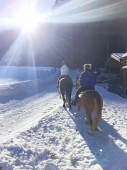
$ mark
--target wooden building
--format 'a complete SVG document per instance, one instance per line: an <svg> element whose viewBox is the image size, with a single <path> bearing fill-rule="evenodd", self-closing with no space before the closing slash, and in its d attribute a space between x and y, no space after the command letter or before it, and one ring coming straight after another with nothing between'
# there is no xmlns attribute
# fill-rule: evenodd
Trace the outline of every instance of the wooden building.
<svg viewBox="0 0 127 170"><path fill-rule="evenodd" d="M127 87L127 53L112 53L110 57L107 61L106 64L106 68L107 68L109 72L113 72L120 73L120 79L123 86Z"/></svg>
<svg viewBox="0 0 127 170"><path fill-rule="evenodd" d="M125 67L122 67L122 71L123 79L123 83L124 87L127 87L127 66L123 66ZM126 59L126 61L127 61L127 60Z"/></svg>

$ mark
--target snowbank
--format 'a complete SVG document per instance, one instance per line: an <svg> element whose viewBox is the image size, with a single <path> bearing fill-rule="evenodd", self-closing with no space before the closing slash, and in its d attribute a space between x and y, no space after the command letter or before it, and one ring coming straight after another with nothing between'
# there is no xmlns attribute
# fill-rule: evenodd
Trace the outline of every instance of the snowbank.
<svg viewBox="0 0 127 170"><path fill-rule="evenodd" d="M49 84L49 85L58 77L59 71L58 69L49 67L40 67L36 68L32 67L17 67L11 66L13 67L0 67L1 71L0 75L1 81L4 76L4 80L9 78L12 81L5 84L0 85L0 99L5 99L14 97L19 98L17 97L22 97L27 95L34 94L39 91L42 90Z"/></svg>

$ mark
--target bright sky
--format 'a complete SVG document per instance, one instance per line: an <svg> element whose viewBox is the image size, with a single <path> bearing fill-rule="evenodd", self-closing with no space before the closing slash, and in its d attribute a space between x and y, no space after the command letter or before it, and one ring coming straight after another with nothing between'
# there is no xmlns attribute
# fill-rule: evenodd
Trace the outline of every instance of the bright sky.
<svg viewBox="0 0 127 170"><path fill-rule="evenodd" d="M123 0L112 3L104 1L100 4L101 0L96 1L90 0L82 1L84 0L80 0L78 1L69 1L69 2L54 10L50 16L50 18L48 14L48 18L47 20L48 22L61 23L81 23L90 22L101 21L119 18L122 18L126 16L127 1ZM34 6L37 14L38 14L41 19L41 24L45 20L46 22L46 17L44 20L43 13L48 13L54 4L55 0L24 0L20 1L14 0L8 0L4 1L0 0L0 22L0 26L2 26L2 29L10 29L8 28L17 24L13 25L11 21L11 17L17 16L17 12L19 11L27 5L31 8L31 6ZM26 12L25 11L24 15L22 11L20 19L18 18L19 22L21 18L21 17L25 18L25 25L27 22L27 26L29 25L34 27L38 23L34 23L33 20L38 20L38 17L31 15L32 12L28 12L32 10L28 9L27 12L32 17L29 19L27 19ZM23 26L24 24L22 21L20 22ZM113 9L117 9L118 10L113 10ZM4 18L1 17L4 15ZM31 22L29 24L28 20L29 21ZM29 33L29 28L28 31Z"/></svg>
<svg viewBox="0 0 127 170"><path fill-rule="evenodd" d="M18 26L24 32L33 32L40 21L42 23L44 18L43 15L47 15L51 9L54 4L54 0L47 1L43 0L42 1L40 0L35 1L33 0L24 0L20 1L12 0L7 0L3 2L4 1L0 0L0 29L8 29L12 27Z"/></svg>
<svg viewBox="0 0 127 170"><path fill-rule="evenodd" d="M39 6L38 4L39 10L44 11L42 10L46 11L51 9L54 4L55 0L38 0L38 2Z"/></svg>

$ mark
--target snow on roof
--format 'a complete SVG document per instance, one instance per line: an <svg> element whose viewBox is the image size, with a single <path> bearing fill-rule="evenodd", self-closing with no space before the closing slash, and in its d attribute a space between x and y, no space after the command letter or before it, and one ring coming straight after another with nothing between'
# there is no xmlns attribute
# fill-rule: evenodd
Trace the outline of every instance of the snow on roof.
<svg viewBox="0 0 127 170"><path fill-rule="evenodd" d="M123 66L122 69L127 69L127 66Z"/></svg>
<svg viewBox="0 0 127 170"><path fill-rule="evenodd" d="M122 57L127 57L127 52L125 53L124 53Z"/></svg>
<svg viewBox="0 0 127 170"><path fill-rule="evenodd" d="M112 55L114 55L116 57L120 58L127 57L127 53L112 53Z"/></svg>

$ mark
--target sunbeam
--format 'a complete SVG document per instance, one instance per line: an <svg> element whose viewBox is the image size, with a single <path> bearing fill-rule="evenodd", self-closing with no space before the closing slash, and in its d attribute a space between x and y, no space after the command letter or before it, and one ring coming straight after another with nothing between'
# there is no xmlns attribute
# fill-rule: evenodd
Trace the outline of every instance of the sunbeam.
<svg viewBox="0 0 127 170"><path fill-rule="evenodd" d="M36 66L35 61L34 50L32 49L34 49L32 45L32 40L29 34L27 37L27 39L26 38L24 34L20 34L14 42L6 53L2 58L1 61L1 63L3 63L9 67L7 67L5 68L7 69L2 71L2 76L5 76L9 74L9 70L10 66L14 66L16 65L18 66L23 65ZM29 71L28 73L26 72L28 78L35 77L35 79L37 78L36 69L35 71L31 73ZM27 45L26 46L26 41L27 41ZM24 49L25 51L23 54ZM37 90L36 88L35 90Z"/></svg>
<svg viewBox="0 0 127 170"><path fill-rule="evenodd" d="M33 67L33 71L30 76L29 74L29 77L31 77L31 76L35 78L36 80L37 78L37 72L35 71L38 71L34 68L36 68L35 65L36 67L35 58L34 51L32 39L30 35L29 34L28 41L29 41L28 48L28 54L27 58L28 58L29 65ZM34 90L35 91L36 91L37 93L38 89L37 83Z"/></svg>
<svg viewBox="0 0 127 170"><path fill-rule="evenodd" d="M51 18L49 18L51 22L58 23L82 23L91 22L108 20L121 18L125 18L127 15L126 8L127 10L127 1L125 0L113 3L104 1L102 2L98 0L99 1L92 0L88 0L84 2L83 0L79 0L77 3L76 0L73 0L53 10Z"/></svg>
<svg viewBox="0 0 127 170"><path fill-rule="evenodd" d="M50 27L47 29L45 37L44 34L43 24L48 23L55 23L55 26L60 23L64 24L81 23L88 23L103 21L108 21L127 17L127 11L126 13L127 5L127 1L125 0L117 1L113 2L113 0L109 1L105 0L78 0L73 0L54 8L46 13L40 12L37 9L37 5L38 1L30 0L24 0L18 4L16 0L13 0L13 4L9 11L5 10L0 15L0 32L9 29L14 29L16 28L21 30L21 33L3 57L2 62L7 60L6 64L11 65L15 64L17 65L23 61L29 60L32 66L36 66L34 50L35 46L35 42L40 47L40 51L44 54L44 52L49 53L48 48L53 40L53 38L58 40L55 41L54 49L59 53L62 51L56 47L56 44L60 42L68 47L67 38L64 31L60 38L58 32L51 37L49 32L52 28ZM32 34L37 37L38 26L41 30L41 35L33 44ZM38 44L38 42L41 36L41 40ZM62 57L65 53L59 55ZM67 51L65 51L66 56ZM71 32L73 31L71 28ZM23 58L20 57L23 56Z"/></svg>
<svg viewBox="0 0 127 170"><path fill-rule="evenodd" d="M12 27L17 27L21 29L23 33L32 33L35 31L38 24L42 24L47 22L50 23L84 23L89 22L102 21L121 18L125 18L126 17L127 1L125 0L118 1L114 2L110 2L105 0L103 2L99 0L98 1L92 0L85 0L87 1L81 0L73 0L55 8L49 12L45 13L41 12L41 13L38 12L36 8L37 4L37 0L34 4L32 0L31 3L24 3L24 0L23 3L22 8L17 7L17 12L15 8L13 18L12 16L6 17L1 16L0 19L0 30L3 29L8 29Z"/></svg>
<svg viewBox="0 0 127 170"><path fill-rule="evenodd" d="M21 57L22 50L24 41L23 35L21 33L14 42L9 49L2 58L1 61L2 62L7 64L8 65L16 65L14 64L19 65L17 64L21 63L22 58Z"/></svg>
<svg viewBox="0 0 127 170"><path fill-rule="evenodd" d="M1 63L8 66L8 68L7 66L5 71L4 69L2 74L3 76L8 74L9 70L9 67L15 65L19 65L19 62L20 64L22 60L21 56L23 44L23 35L19 35L15 41L14 42L9 49L2 58L1 61Z"/></svg>

